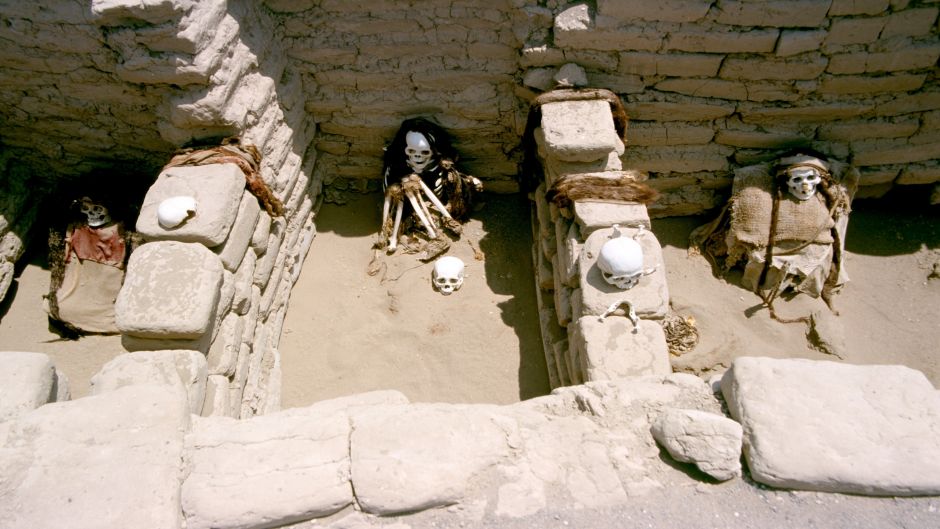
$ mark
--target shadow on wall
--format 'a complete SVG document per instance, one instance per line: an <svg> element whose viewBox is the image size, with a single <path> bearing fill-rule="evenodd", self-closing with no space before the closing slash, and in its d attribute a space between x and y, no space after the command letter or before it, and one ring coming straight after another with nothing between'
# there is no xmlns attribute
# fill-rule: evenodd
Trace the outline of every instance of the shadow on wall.
<svg viewBox="0 0 940 529"><path fill-rule="evenodd" d="M484 194L484 208L472 215L482 222L484 234L479 243L479 248L485 256L485 271L487 284L495 294L511 296L498 304L503 322L515 331L520 344L520 362L518 374L520 401L548 394L550 390L540 332L531 251L532 243L529 200L523 194L503 195ZM462 240L454 244L467 244Z"/></svg>
<svg viewBox="0 0 940 529"><path fill-rule="evenodd" d="M882 198L865 200L858 200L854 202L847 233L846 249L854 253L878 256L900 255L915 253L923 247L930 249L940 249L940 207L929 205L926 198L930 196L932 186L912 186L897 186Z"/></svg>

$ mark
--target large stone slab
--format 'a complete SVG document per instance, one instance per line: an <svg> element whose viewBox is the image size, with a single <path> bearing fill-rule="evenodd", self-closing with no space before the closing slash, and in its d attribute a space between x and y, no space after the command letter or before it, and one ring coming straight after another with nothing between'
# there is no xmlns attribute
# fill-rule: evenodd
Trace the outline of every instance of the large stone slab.
<svg viewBox="0 0 940 529"><path fill-rule="evenodd" d="M199 338L209 330L214 320L222 283L222 266L218 256L201 244L166 241L144 244L131 255L124 283L115 303L116 324L121 333L143 338L180 339L189 340Z"/></svg>
<svg viewBox="0 0 940 529"><path fill-rule="evenodd" d="M135 352L121 355L108 362L92 378L90 382L92 395L98 395L131 385L164 384L183 389L187 394L190 412L198 414L202 408L206 390L207 364L205 356L197 351L187 350L160 350L156 351Z"/></svg>
<svg viewBox="0 0 940 529"><path fill-rule="evenodd" d="M737 359L722 378L721 387L731 414L744 428L744 450L751 475L756 481L777 487L875 495L903 496L940 494L940 395L923 374L903 366L880 365L862 366L801 359L781 359L742 357Z"/></svg>
<svg viewBox="0 0 940 529"><path fill-rule="evenodd" d="M589 162L605 158L612 152L619 154L624 153L624 144L616 132L609 102L600 100L572 101L547 103L541 106L542 117L541 126L545 141L545 146L548 156L567 161Z"/></svg>
<svg viewBox="0 0 940 529"><path fill-rule="evenodd" d="M0 425L0 523L3 527L93 529L126 529L129 525L158 529L179 529L182 522L179 491L184 435L189 426L189 412L185 394L162 386L135 385L69 402L50 404Z"/></svg>
<svg viewBox="0 0 940 529"><path fill-rule="evenodd" d="M580 357L585 378L589 381L615 379L629 376L652 375L665 375L672 372L665 335L660 324L654 321L640 319L636 328L627 317L614 315L601 319L595 316L586 316L577 320L579 340Z"/></svg>
<svg viewBox="0 0 940 529"><path fill-rule="evenodd" d="M2 351L0 355L0 363L3 367L0 371L0 421L8 420L37 408L47 403L59 400L67 400L69 395L67 381L58 374L51 359L45 353Z"/></svg>
<svg viewBox="0 0 940 529"><path fill-rule="evenodd" d="M349 473L350 418L344 411L322 412L313 407L271 414L241 421L224 417L196 418L186 441L191 472L182 486L182 505L188 529L209 528L273 527L332 514L351 504L354 498Z"/></svg>
<svg viewBox="0 0 940 529"><path fill-rule="evenodd" d="M582 237L587 237L596 230L617 225L634 228L642 226L649 230L651 226L648 210L644 204L608 202L588 199L575 201L573 206L575 219L580 227L580 233Z"/></svg>
<svg viewBox="0 0 940 529"><path fill-rule="evenodd" d="M352 415L353 432L351 439L352 478L360 507L364 512L381 515L409 512L453 504L463 498L470 478L495 464L510 453L505 433L495 419L495 406L466 406L439 404L414 404L407 406L378 406L361 410Z"/></svg>
<svg viewBox="0 0 940 529"><path fill-rule="evenodd" d="M662 319L668 310L669 295L661 246L655 236L649 230L643 230L636 239L640 245L644 255L644 269L656 269L656 271L642 277L637 285L627 290L621 290L606 282L596 264L600 249L607 240L616 235L614 228L602 228L593 232L584 243L579 260L579 273L582 292L582 314L600 316L614 303L626 300L630 302L640 318ZM629 228L620 228L622 236L632 237L638 230Z"/></svg>
<svg viewBox="0 0 940 529"><path fill-rule="evenodd" d="M226 241L239 209L239 204L245 192L245 175L235 164L211 164L202 166L174 167L164 170L146 193L136 225L137 231L150 240L172 240L201 243L208 247L216 247ZM157 218L157 211L162 201L175 196L190 196L196 199L196 211L193 217L176 227L168 229L161 226Z"/></svg>

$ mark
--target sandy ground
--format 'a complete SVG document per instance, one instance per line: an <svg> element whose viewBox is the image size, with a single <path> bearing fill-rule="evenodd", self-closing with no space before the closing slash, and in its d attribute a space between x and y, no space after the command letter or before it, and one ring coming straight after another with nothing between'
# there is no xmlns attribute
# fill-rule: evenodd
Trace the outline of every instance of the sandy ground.
<svg viewBox="0 0 940 529"><path fill-rule="evenodd" d="M281 341L284 407L302 406L324 398L382 388L399 389L413 401L511 403L548 392L538 328L531 263L528 203L520 196L488 196L486 206L466 225L463 237L449 250L468 264L464 288L446 298L430 286L431 267L410 255L382 256L383 271L373 277L366 274L379 217L378 196L350 196L346 206L325 205L318 215L318 233L293 293ZM696 349L672 359L675 368L707 376L741 355L812 358L862 364L903 364L923 372L937 388L940 384L940 208L897 207L889 200L857 202L848 228L846 267L852 280L835 299L840 316L833 316L821 301L802 296L776 302L779 315L793 317L818 312L841 358L815 350L807 338L807 325L772 322L755 295L735 285L736 274L719 280L703 258L687 256L688 233L709 217L654 220L653 229L663 246L673 307L680 315L694 317L701 338ZM439 510L408 517L366 521L348 512L307 526L355 527L396 524L400 527L698 527L802 527L940 528L940 498L878 498L769 490L746 479L719 485L702 484L654 493L613 509L579 510L559 505L522 520L494 519ZM65 342L48 329L40 298L49 285L40 251L27 257L12 293L0 307L0 350L40 351L49 354L70 380L73 397L87 395L89 378L106 362L123 351L117 337L92 336Z"/></svg>

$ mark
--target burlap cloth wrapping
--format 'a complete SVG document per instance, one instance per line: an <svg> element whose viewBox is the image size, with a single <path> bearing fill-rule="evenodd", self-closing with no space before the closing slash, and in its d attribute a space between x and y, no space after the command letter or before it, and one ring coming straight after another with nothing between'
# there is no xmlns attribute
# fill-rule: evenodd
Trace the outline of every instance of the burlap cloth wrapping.
<svg viewBox="0 0 940 529"><path fill-rule="evenodd" d="M842 162L830 162L830 179L827 194L820 187L814 196L804 201L798 200L784 189L780 196L774 234L771 241L771 231L776 185L774 181L774 164L766 163L736 169L731 198L726 207L713 221L694 230L690 236L690 250L702 252L725 272L739 264L746 265L742 282L745 287L755 291L771 289L781 290L789 286L816 297L826 289L833 291L849 280L841 265L831 278L830 271L834 262L841 260L851 200L857 187L858 171ZM767 247L773 244L773 261L764 274ZM766 275L763 284L759 284L761 275Z"/></svg>

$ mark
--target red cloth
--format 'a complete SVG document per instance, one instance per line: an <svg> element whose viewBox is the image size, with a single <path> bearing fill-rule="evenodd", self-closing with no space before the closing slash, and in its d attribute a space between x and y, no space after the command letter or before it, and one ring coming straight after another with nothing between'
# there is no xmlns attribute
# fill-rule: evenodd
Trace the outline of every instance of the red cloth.
<svg viewBox="0 0 940 529"><path fill-rule="evenodd" d="M71 226L66 239L67 246L66 257L67 263L73 254L80 260L88 260L120 268L124 266L126 247L122 223L115 223L99 228L92 227L85 224Z"/></svg>

